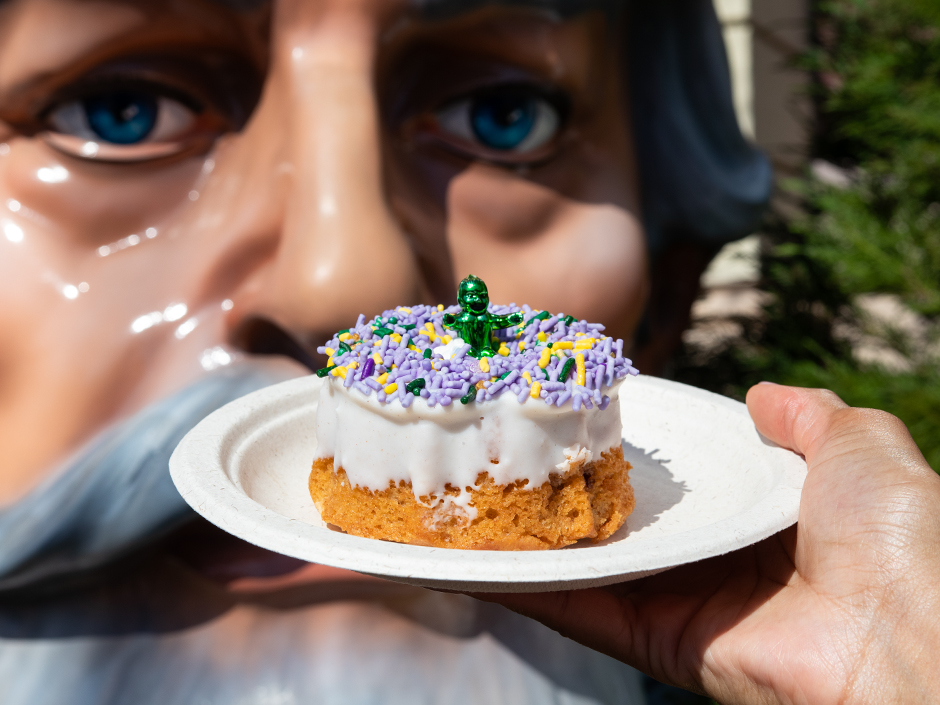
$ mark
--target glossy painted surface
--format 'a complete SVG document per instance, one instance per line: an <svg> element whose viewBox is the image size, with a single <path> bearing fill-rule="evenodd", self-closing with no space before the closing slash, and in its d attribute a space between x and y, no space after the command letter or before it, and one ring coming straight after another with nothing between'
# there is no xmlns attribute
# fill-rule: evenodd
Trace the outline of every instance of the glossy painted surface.
<svg viewBox="0 0 940 705"><path fill-rule="evenodd" d="M516 7L483 8L431 22L406 3L383 0L288 0L243 11L215 1L13 0L0 9L0 442L4 450L0 503L10 503L32 488L59 459L104 428L244 354L271 351L281 337L256 321L271 321L309 348L357 316L404 302L452 302L458 280L471 271L487 280L493 300L531 304L605 322L613 335L630 338L645 306L648 274L620 41L598 10L566 18Z"/></svg>

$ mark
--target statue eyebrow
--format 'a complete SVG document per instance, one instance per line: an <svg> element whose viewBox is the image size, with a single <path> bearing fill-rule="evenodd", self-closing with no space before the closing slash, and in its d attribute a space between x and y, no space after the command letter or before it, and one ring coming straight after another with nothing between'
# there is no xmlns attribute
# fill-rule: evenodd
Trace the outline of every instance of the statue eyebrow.
<svg viewBox="0 0 940 705"><path fill-rule="evenodd" d="M550 10L566 16L580 13L591 9L614 6L618 0L411 0L411 5L421 14L433 19L439 19L459 15L489 5L495 5ZM216 3L237 11L250 11L270 2L272 0L215 0Z"/></svg>
<svg viewBox="0 0 940 705"><path fill-rule="evenodd" d="M550 10L566 16L579 14L592 9L616 7L617 0L412 0L411 4L423 15L433 19L445 18L461 14L482 7L490 5Z"/></svg>
<svg viewBox="0 0 940 705"><path fill-rule="evenodd" d="M270 0L215 0L216 3L236 11L247 11L255 9L270 2Z"/></svg>

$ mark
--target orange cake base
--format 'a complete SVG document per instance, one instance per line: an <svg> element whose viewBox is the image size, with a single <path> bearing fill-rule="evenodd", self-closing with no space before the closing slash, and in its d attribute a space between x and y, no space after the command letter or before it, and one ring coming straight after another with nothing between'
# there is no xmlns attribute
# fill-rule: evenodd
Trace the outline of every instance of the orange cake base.
<svg viewBox="0 0 940 705"><path fill-rule="evenodd" d="M461 494L456 488L448 487L444 497L432 496L415 499L410 483L402 482L377 491L351 486L343 468L334 471L332 458L315 460L309 481L310 493L324 520L353 535L419 545L462 549L529 550L560 548L585 538L601 541L620 528L635 506L634 494L628 480L630 464L624 460L621 448L616 446L592 462L573 466L565 475L552 475L549 482L532 489L525 487L526 481L498 487L485 471L477 479L477 486L466 488L470 495L468 505L476 510L474 519L468 521L467 515L448 500Z"/></svg>

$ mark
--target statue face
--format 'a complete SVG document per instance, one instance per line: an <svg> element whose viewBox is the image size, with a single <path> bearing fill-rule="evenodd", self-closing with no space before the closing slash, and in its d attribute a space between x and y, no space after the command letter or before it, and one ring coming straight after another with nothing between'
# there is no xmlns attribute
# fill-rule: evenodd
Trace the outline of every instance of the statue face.
<svg viewBox="0 0 940 705"><path fill-rule="evenodd" d="M0 502L12 501L35 485L56 461L107 425L184 386L211 369L260 348L252 321L269 320L310 347L363 314L408 302L451 303L458 281L472 271L486 281L495 302L517 302L605 322L613 335L630 338L645 304L647 265L620 52L600 12L565 19L523 8L485 7L431 23L404 0L282 0L245 11L224 0L7 0L0 8L0 284Z"/></svg>

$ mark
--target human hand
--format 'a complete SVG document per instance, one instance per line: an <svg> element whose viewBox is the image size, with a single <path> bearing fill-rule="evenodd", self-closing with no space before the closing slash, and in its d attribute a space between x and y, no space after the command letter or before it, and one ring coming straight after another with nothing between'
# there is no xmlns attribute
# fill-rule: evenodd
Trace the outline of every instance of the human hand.
<svg viewBox="0 0 940 705"><path fill-rule="evenodd" d="M768 439L804 455L810 468L802 494L798 525L751 547L634 582L588 590L522 595L476 595L481 599L495 601L542 622L573 639L630 664L660 680L709 694L724 704L940 702L940 494L940 479L929 467L901 421L885 412L850 408L830 392L760 384L750 390L746 403L758 429Z"/></svg>

